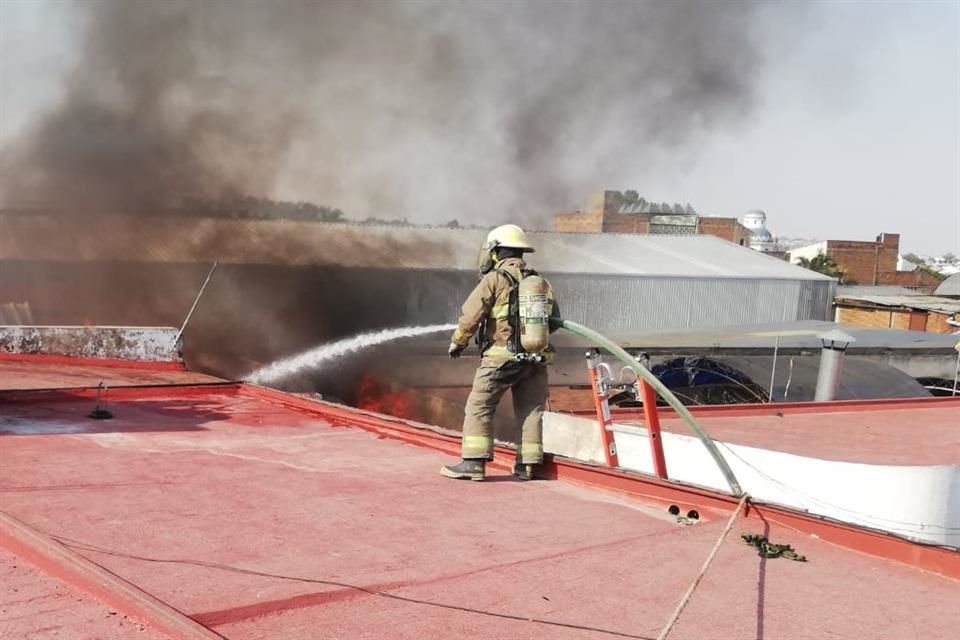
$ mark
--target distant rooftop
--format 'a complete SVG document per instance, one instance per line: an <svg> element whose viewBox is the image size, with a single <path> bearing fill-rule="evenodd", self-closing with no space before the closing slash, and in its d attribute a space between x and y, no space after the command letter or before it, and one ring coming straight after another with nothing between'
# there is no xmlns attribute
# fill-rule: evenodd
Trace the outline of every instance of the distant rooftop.
<svg viewBox="0 0 960 640"><path fill-rule="evenodd" d="M0 238L0 259L65 261L208 262L299 265L475 271L477 251L487 235L485 230L438 227L391 226L275 220L239 220L109 216L74 218L59 216L0 216L4 233ZM828 277L707 235L656 235L531 232L531 241L538 250L529 258L531 265L547 274L555 273L721 278L787 279L797 281L831 281Z"/></svg>
<svg viewBox="0 0 960 640"><path fill-rule="evenodd" d="M836 299L841 300L866 303L878 306L918 309L945 314L951 314L960 313L960 300L945 297L922 295L863 295L837 294Z"/></svg>
<svg viewBox="0 0 960 640"><path fill-rule="evenodd" d="M906 287L891 285L842 285L837 287L835 298L836 297L868 295L895 296L908 296L919 295L916 290Z"/></svg>
<svg viewBox="0 0 960 640"><path fill-rule="evenodd" d="M822 344L816 334L838 328L854 337L857 341L849 347L849 353L892 349L925 352L952 353L957 340L956 336L913 331L873 328L813 320L806 321L742 326L643 332L619 334L609 336L627 348L655 348L660 347L702 349L770 349L779 335L780 349L806 349L819 350ZM578 344L578 339L560 333L556 341L558 345Z"/></svg>
<svg viewBox="0 0 960 640"><path fill-rule="evenodd" d="M935 294L941 296L960 296L960 273L948 277L939 285L935 291Z"/></svg>

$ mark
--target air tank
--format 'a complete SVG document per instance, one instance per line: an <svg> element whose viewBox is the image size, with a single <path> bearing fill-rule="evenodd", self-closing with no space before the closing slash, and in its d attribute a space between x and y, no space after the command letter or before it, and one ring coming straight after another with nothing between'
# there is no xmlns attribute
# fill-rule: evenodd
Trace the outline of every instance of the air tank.
<svg viewBox="0 0 960 640"><path fill-rule="evenodd" d="M549 344L550 329L549 324L549 319L552 309L552 293L549 283L543 278L537 275L531 275L522 279L518 286L518 295L520 324L520 344L524 351L531 353L539 353L544 351Z"/></svg>

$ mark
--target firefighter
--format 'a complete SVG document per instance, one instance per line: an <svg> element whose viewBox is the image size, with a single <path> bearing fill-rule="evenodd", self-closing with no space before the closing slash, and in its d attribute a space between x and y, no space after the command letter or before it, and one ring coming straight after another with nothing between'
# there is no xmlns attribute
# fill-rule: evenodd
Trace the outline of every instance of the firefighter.
<svg viewBox="0 0 960 640"><path fill-rule="evenodd" d="M523 230L517 225L503 225L490 232L481 250L479 264L481 279L462 307L462 313L448 349L450 358L458 358L476 335L481 357L466 404L462 438L462 460L458 464L442 467L441 472L446 478L484 480L486 461L493 458L493 418L500 399L507 389L511 389L519 436L514 474L521 480L533 479L535 467L543 461L542 418L548 391L547 361L552 359L553 351L549 345L549 333L558 326L559 312L549 283L526 265L523 254L535 252Z"/></svg>

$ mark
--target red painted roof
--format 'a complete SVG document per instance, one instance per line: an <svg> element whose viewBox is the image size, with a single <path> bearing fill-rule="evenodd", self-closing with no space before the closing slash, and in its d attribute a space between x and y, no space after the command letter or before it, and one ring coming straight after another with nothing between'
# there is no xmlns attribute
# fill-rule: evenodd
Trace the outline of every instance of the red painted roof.
<svg viewBox="0 0 960 640"><path fill-rule="evenodd" d="M114 389L111 421L91 421L92 392L0 393L0 504L6 513L108 571L224 638L552 638L655 637L701 566L729 516L722 500L687 496L705 517L693 527L678 524L656 499L642 501L564 481L520 483L498 469L488 483L454 482L436 473L457 443L351 410L322 405L314 412L299 398L238 385ZM670 639L923 637L953 638L960 624L960 581L886 559L860 554L783 526L773 519L738 521L671 635ZM11 567L9 552L0 558L3 630L19 638L46 625L59 625L62 637L126 638L107 627L84 625L103 611L94 599L41 573ZM791 543L811 561L764 560L738 539L741 532L765 532L773 541ZM51 611L49 596L23 601L8 596L9 586L66 593L72 604ZM581 474L611 474L637 485L636 478L579 467ZM429 436L441 443L432 449L411 445ZM657 496L655 481L636 493Z"/></svg>
<svg viewBox="0 0 960 640"><path fill-rule="evenodd" d="M81 359L57 356L31 356L0 354L0 390L25 389L49 389L94 387L102 381L110 387L139 385L187 384L222 382L219 378L185 370L178 363L152 363L111 361L105 362L92 359Z"/></svg>
<svg viewBox="0 0 960 640"><path fill-rule="evenodd" d="M872 464L915 465L957 464L960 459L960 397L848 402L714 406L694 409L698 422L716 440L819 458ZM662 429L687 435L691 431L671 410L661 410ZM617 422L642 422L642 418L635 412L615 412Z"/></svg>
<svg viewBox="0 0 960 640"><path fill-rule="evenodd" d="M0 637L47 639L83 637L101 640L162 640L165 636L156 632L147 625L90 597L44 572L10 552L0 548Z"/></svg>

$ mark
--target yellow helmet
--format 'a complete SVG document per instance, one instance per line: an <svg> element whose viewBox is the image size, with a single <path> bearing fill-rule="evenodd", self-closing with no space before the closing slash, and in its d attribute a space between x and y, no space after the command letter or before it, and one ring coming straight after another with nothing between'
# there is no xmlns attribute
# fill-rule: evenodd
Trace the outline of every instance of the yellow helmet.
<svg viewBox="0 0 960 640"><path fill-rule="evenodd" d="M493 268L497 260L496 251L497 247L512 248L534 253L534 248L530 245L522 228L516 225L509 224L497 227L488 234L486 242L482 245L478 258L478 267L481 274L486 274Z"/></svg>
<svg viewBox="0 0 960 640"><path fill-rule="evenodd" d="M496 247L500 247L520 249L527 252L535 252L534 248L530 245L523 229L516 225L508 224L497 227L490 232L487 237L487 245L492 249Z"/></svg>

